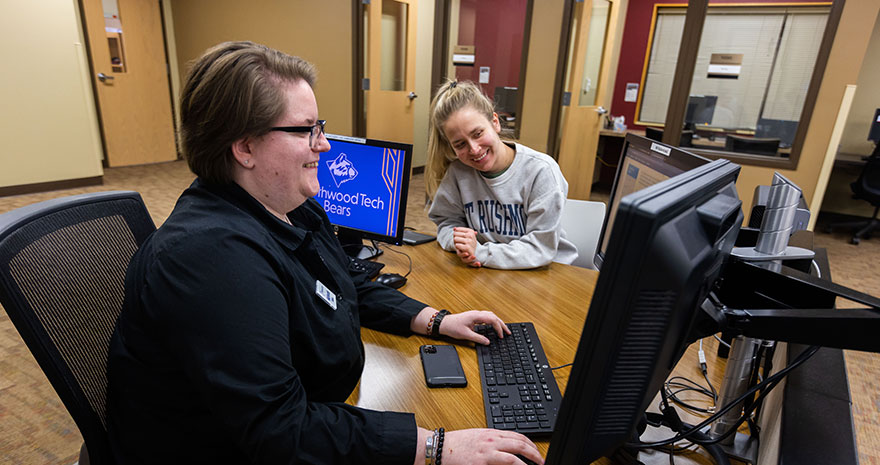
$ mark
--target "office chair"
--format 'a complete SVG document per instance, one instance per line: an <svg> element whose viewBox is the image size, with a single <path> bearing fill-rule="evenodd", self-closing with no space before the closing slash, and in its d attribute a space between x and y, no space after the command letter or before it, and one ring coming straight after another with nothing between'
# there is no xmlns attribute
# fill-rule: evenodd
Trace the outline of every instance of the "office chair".
<svg viewBox="0 0 880 465"><path fill-rule="evenodd" d="M578 256L572 264L579 267L591 269L596 269L593 261L601 230L604 219L606 207L603 202L586 201L571 199L566 199L561 218L562 227L566 234L567 239L574 243L578 251Z"/></svg>
<svg viewBox="0 0 880 465"><path fill-rule="evenodd" d="M729 151L752 154L772 156L776 156L780 145L780 139L776 138L757 138L745 137L728 134L725 139L725 149Z"/></svg>
<svg viewBox="0 0 880 465"><path fill-rule="evenodd" d="M679 142L679 147L693 147L693 141L694 131L690 130L683 130ZM648 126L645 129L647 138L661 142L662 142L664 129Z"/></svg>
<svg viewBox="0 0 880 465"><path fill-rule="evenodd" d="M41 202L0 215L0 302L77 425L84 439L80 454L80 464L113 464L106 433L106 369L109 341L122 306L125 271L132 255L155 227L139 194L135 192L118 191L84 194Z"/></svg>
<svg viewBox="0 0 880 465"><path fill-rule="evenodd" d="M835 228L858 228L851 239L851 243L858 245L862 238L869 239L874 230L880 228L880 220L878 220L878 212L880 212L880 155L876 154L869 157L860 174L856 181L850 184L853 192L853 198L865 200L875 207L872 218L865 220L850 222L835 223L830 225L826 228L829 233Z"/></svg>

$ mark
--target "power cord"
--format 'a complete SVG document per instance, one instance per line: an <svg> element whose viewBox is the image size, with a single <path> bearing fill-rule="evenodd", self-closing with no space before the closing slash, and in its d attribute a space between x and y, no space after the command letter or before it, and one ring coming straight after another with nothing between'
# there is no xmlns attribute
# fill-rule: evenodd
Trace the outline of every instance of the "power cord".
<svg viewBox="0 0 880 465"><path fill-rule="evenodd" d="M713 445L723 440L736 432L739 427L752 413L754 406L746 410L733 427L729 430L716 438L705 440L690 437L702 429L712 423L755 393L761 391L757 398L756 403L761 400L791 371L804 363L818 351L819 346L811 346L803 351L792 363L773 375L768 377L762 382L748 390L742 395L720 409L714 414L699 424L694 426L689 425L687 430L667 439L649 443L635 442L625 444L629 447L639 449L659 447L675 443L683 439L687 439L700 445Z"/></svg>
<svg viewBox="0 0 880 465"><path fill-rule="evenodd" d="M700 385L696 382L684 377L676 376L668 379L664 384L666 396L675 403L692 411L708 414L713 414L717 406L718 394L708 377L706 360L703 348L703 341L700 339L698 353L698 365L706 382L709 387L708 389ZM711 398L713 403L712 407L706 408L698 407L687 402L679 398L678 394L683 392L694 392Z"/></svg>
<svg viewBox="0 0 880 465"><path fill-rule="evenodd" d="M408 270L404 276L404 278L408 277L411 273L413 268L413 262L411 256L404 252L394 249L390 247L384 247L384 249L403 255L407 257L409 265L408 266ZM372 239L372 244L377 250L381 247L378 242Z"/></svg>
<svg viewBox="0 0 880 465"><path fill-rule="evenodd" d="M573 364L573 362L571 362L569 363L555 367L550 368L551 372L552 371L570 366L574 365Z"/></svg>

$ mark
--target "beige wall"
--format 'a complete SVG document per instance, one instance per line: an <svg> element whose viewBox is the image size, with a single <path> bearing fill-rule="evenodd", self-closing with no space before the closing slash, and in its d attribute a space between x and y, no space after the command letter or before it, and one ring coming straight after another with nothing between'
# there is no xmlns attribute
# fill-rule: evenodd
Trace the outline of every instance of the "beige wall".
<svg viewBox="0 0 880 465"><path fill-rule="evenodd" d="M814 194L820 181L820 173L831 138L834 125L847 85L856 83L859 77L859 73L880 8L880 0L846 1L811 119L798 166L796 170L780 170L780 172L802 188L808 204L812 203ZM737 184L739 194L746 208L751 205L754 190L757 185L770 184L774 169L744 165Z"/></svg>
<svg viewBox="0 0 880 465"><path fill-rule="evenodd" d="M876 22L873 31L857 82L857 88L853 104L848 117L840 147L840 152L864 155L869 155L875 146L867 138L874 112L880 105L880 22Z"/></svg>
<svg viewBox="0 0 880 465"><path fill-rule="evenodd" d="M220 42L232 40L248 40L260 43L303 58L315 64L318 70L318 82L315 89L321 118L327 120L327 131L336 134L351 135L353 130L352 119L352 0L295 1L267 0L171 0L177 56L181 79L188 69L187 63L197 57L207 48Z"/></svg>
<svg viewBox="0 0 880 465"><path fill-rule="evenodd" d="M104 174L101 165L102 149L76 0L46 0L39 2L28 0L4 0L0 5L0 55L5 60L0 72L0 134L5 145L0 155L0 187L96 177Z"/></svg>

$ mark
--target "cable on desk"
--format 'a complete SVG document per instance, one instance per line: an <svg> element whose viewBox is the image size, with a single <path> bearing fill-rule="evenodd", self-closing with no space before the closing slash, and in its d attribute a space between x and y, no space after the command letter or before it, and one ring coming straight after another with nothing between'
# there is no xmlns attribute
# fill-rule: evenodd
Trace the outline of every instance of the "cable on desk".
<svg viewBox="0 0 880 465"><path fill-rule="evenodd" d="M389 247L385 247L385 250L387 250L403 255L407 258L409 263L408 270L403 277L407 277L411 274L413 266L412 258L407 253L396 250ZM374 247L378 250L380 247L376 240L372 241Z"/></svg>
<svg viewBox="0 0 880 465"><path fill-rule="evenodd" d="M712 336L720 343L729 349L730 348L730 344L721 339L717 334Z"/></svg>
<svg viewBox="0 0 880 465"><path fill-rule="evenodd" d="M647 443L638 442L625 444L629 447L640 449L659 447L677 442L683 439L688 439L700 445L713 445L723 440L736 432L741 424L753 413L751 410L745 411L733 427L728 431L713 439L703 440L692 437L695 433L699 433L701 429L709 425L738 405L750 396L760 390L761 392L756 401L762 400L788 373L804 363L818 351L819 346L811 346L803 351L792 363L773 375L768 377L761 383L751 388L742 395L721 408L714 414L699 424L677 434L673 437L664 440Z"/></svg>
<svg viewBox="0 0 880 465"><path fill-rule="evenodd" d="M555 367L550 368L551 372L552 371L573 365L573 362L571 362L569 363Z"/></svg>

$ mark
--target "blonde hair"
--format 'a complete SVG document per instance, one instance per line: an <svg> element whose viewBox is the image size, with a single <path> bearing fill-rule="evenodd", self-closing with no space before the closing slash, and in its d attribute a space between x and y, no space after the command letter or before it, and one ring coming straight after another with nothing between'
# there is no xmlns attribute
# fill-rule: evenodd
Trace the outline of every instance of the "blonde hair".
<svg viewBox="0 0 880 465"><path fill-rule="evenodd" d="M316 79L315 67L304 60L253 42L242 41L221 43L209 49L194 62L185 79L180 101L181 121L180 139L183 153L191 170L199 177L210 183L223 184L232 182L233 160L231 148L233 142L243 137L264 135L287 109L281 83L303 80L313 87Z"/></svg>
<svg viewBox="0 0 880 465"><path fill-rule="evenodd" d="M456 155L446 138L442 128L449 117L454 113L466 107L472 108L484 116L491 122L494 114L494 106L491 100L485 96L478 85L470 81L448 81L439 88L431 103L430 125L425 174L426 193L432 200L451 162L457 159Z"/></svg>

